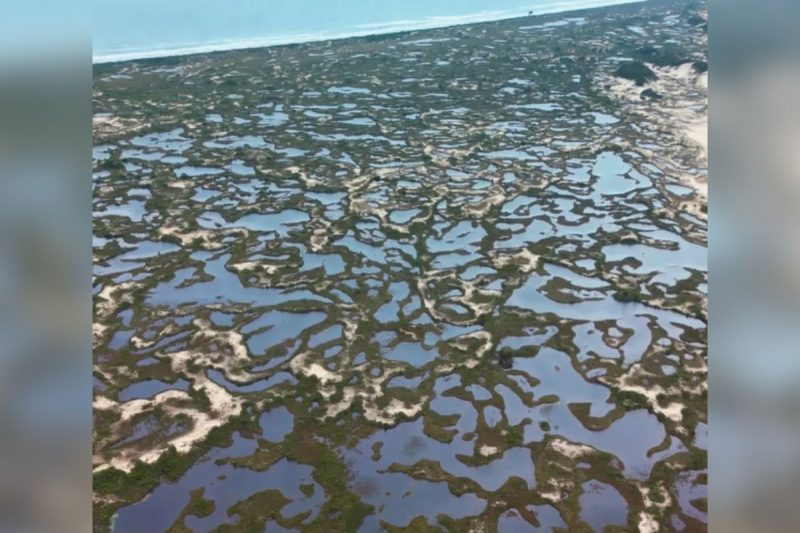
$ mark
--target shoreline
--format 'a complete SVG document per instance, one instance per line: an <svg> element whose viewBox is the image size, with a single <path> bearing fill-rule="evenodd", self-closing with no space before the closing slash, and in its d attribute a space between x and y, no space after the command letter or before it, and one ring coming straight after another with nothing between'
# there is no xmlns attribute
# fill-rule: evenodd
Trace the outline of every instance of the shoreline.
<svg viewBox="0 0 800 533"><path fill-rule="evenodd" d="M576 12L644 3L650 0L614 0L598 5L590 0L554 3L539 10L509 11L493 11L462 15L431 17L412 21L408 20L371 24L367 30L337 33L296 34L278 37L267 37L231 40L207 44L192 44L170 48L164 48L145 51L123 51L92 55L92 65L106 65L144 60L163 59L213 53L247 50L330 41L339 41L354 38L361 38L377 36L388 36L421 31L449 28L524 18L566 14Z"/></svg>

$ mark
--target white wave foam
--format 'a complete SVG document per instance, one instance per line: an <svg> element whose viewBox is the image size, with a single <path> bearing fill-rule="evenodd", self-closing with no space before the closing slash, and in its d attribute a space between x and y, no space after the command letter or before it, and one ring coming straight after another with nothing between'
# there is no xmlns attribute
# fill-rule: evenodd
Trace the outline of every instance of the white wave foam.
<svg viewBox="0 0 800 533"><path fill-rule="evenodd" d="M378 35L408 31L415 31L509 19L525 16L530 12L536 15L559 13L583 9L641 2L645 0L575 0L521 8L513 11L489 11L460 15L427 17L422 19L411 19L392 21L381 23L356 25L353 30L339 33L323 32L310 34L301 33L282 36L197 43L190 43L146 50L117 50L93 56L93 63L97 64L144 59L169 57L221 51L225 51L265 47Z"/></svg>

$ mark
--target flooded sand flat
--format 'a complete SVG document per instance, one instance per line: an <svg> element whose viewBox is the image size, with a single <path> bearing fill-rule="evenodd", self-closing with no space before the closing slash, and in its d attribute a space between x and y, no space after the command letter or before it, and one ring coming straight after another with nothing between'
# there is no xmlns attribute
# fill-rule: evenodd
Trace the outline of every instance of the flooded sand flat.
<svg viewBox="0 0 800 533"><path fill-rule="evenodd" d="M96 531L324 531L477 530L501 532L622 527L644 531L706 527L707 178L704 153L684 136L685 109L706 109L701 65L705 60L705 7L691 2L660 1L382 36L95 66L96 123L93 178L94 282L94 478ZM641 86L626 77L631 63L641 63L657 77Z"/></svg>

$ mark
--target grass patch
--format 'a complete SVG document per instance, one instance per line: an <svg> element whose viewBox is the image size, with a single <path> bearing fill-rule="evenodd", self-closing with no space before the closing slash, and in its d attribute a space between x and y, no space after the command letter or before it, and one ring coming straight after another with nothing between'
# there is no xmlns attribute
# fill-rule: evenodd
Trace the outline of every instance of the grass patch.
<svg viewBox="0 0 800 533"><path fill-rule="evenodd" d="M634 61L632 62L627 62L622 65L615 71L615 76L634 81L637 86L642 86L649 82L657 80L656 74L651 69L641 62Z"/></svg>

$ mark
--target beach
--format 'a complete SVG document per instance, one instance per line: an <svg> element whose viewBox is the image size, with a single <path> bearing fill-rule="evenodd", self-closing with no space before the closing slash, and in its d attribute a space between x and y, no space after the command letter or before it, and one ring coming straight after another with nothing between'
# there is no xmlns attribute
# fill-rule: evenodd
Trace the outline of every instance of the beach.
<svg viewBox="0 0 800 533"><path fill-rule="evenodd" d="M526 3L504 0L493 2L490 8L478 0L453 0L446 2L429 2L414 0L400 3L382 2L375 0L330 3L309 1L277 4L239 0L223 3L213 0L178 0L167 4L150 0L135 2L105 2L101 0L94 6L93 63L103 63L293 44L430 29L514 18L531 14L538 15L609 5L632 3L641 0L530 0Z"/></svg>

